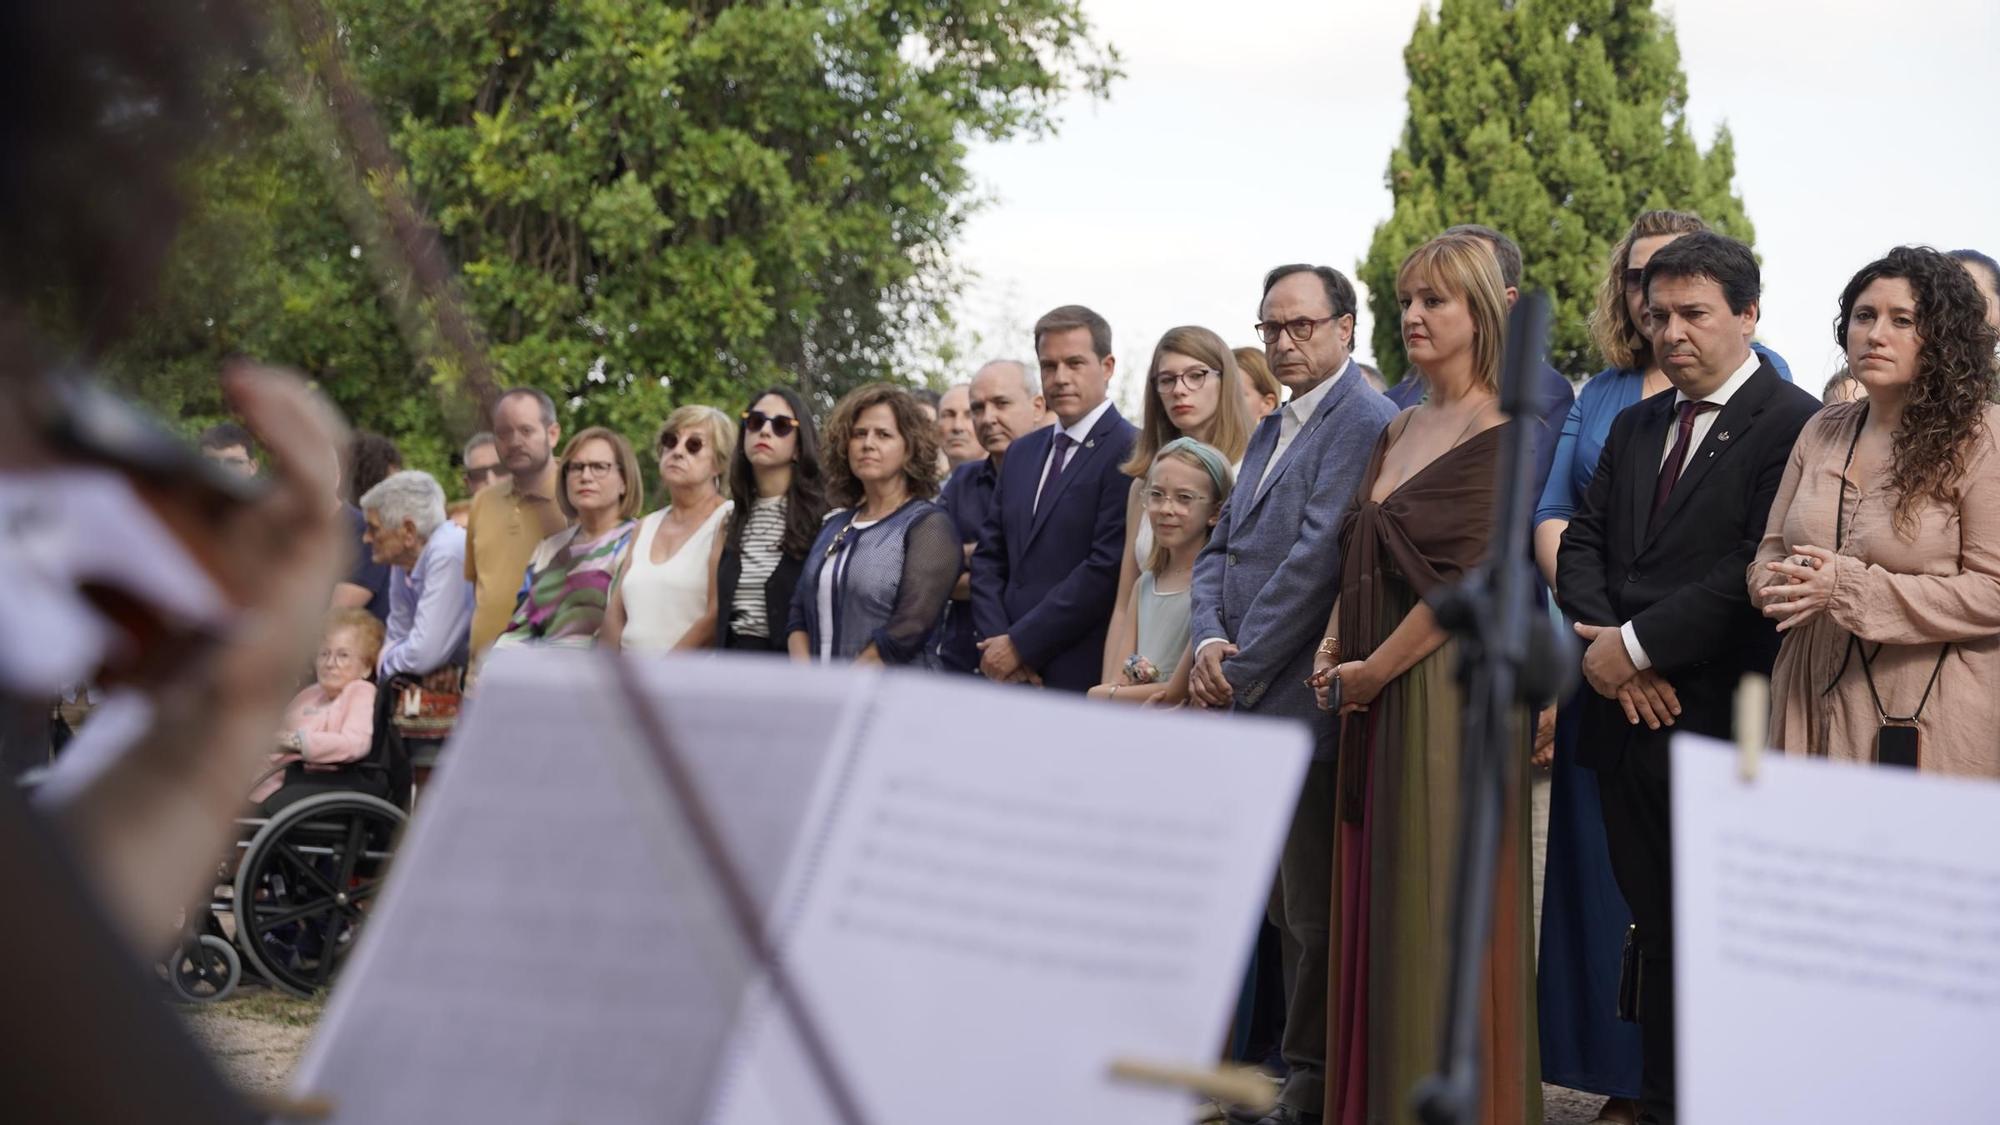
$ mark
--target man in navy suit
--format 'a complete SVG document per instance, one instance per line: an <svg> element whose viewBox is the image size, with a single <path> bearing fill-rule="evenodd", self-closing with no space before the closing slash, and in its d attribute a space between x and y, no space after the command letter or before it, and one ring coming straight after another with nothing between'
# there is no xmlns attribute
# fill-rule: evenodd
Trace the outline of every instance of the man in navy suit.
<svg viewBox="0 0 2000 1125"><path fill-rule="evenodd" d="M1118 469L1130 452L1137 432L1105 397L1115 367L1109 324L1091 309L1075 305L1056 308L1036 322L1034 336L1044 399L1058 424L1014 441L1001 468L988 517L971 562L971 605L982 675L999 682L1026 682L1082 693L1099 681L1107 624L1114 606L1122 558L1129 480Z"/></svg>

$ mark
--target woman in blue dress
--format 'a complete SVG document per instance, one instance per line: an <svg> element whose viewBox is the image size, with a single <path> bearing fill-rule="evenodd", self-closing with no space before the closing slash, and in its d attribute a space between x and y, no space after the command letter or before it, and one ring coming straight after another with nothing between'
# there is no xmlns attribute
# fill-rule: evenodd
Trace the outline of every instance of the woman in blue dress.
<svg viewBox="0 0 2000 1125"><path fill-rule="evenodd" d="M1621 957L1630 916L1611 870L1595 773L1575 763L1576 707L1566 702L1559 712L1553 760L1538 976L1540 1050L1545 1082L1607 1096L1596 1124L1630 1125L1636 1121L1641 1065L1638 1026L1616 1018ZM1638 284L1651 255L1681 235L1709 229L1699 217L1682 212L1652 211L1642 214L1613 252L1591 321L1592 334L1609 367L1585 383L1569 412L1534 520L1534 549L1541 572L1553 589L1561 537L1592 478L1614 418L1624 409L1671 387L1639 326L1644 297ZM1791 373L1782 358L1758 345L1756 349L1789 382Z"/></svg>

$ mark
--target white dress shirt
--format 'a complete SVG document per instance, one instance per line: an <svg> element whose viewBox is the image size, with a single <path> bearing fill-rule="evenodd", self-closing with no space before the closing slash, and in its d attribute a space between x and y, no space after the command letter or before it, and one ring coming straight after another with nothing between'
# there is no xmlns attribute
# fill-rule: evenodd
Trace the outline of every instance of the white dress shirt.
<svg viewBox="0 0 2000 1125"><path fill-rule="evenodd" d="M1284 453L1336 383L1354 363L1350 358L1343 366L1303 395L1294 397L1281 408L1277 440L1257 485L1257 491L1251 494L1254 498L1262 489Z"/></svg>
<svg viewBox="0 0 2000 1125"><path fill-rule="evenodd" d="M1695 414L1691 435L1681 468L1683 474L1729 401L1757 371L1763 362L1761 356L1753 350L1742 364L1721 387L1704 399L1693 400L1683 392L1676 391L1674 401L1676 412L1681 403L1692 401L1703 401L1714 404L1717 409ZM1640 643L1631 621L1626 621L1619 630L1629 656L1636 667L1643 671L1652 667L1652 662ZM1663 470L1674 446L1674 429L1670 427L1660 461Z"/></svg>
<svg viewBox="0 0 2000 1125"><path fill-rule="evenodd" d="M1108 397L1074 425L1063 428L1060 432L1069 436L1074 442L1064 456L1064 468L1073 459L1098 421L1113 405ZM1060 451L1058 442L1052 440L1049 456L1045 459L1036 495L1035 510L1039 508L1042 487L1046 484L1054 458Z"/></svg>

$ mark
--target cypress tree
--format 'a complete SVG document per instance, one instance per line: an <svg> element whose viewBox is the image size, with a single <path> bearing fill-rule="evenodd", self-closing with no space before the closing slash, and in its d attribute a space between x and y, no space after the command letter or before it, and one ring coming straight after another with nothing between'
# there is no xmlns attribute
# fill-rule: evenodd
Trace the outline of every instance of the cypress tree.
<svg viewBox="0 0 2000 1125"><path fill-rule="evenodd" d="M1575 379L1599 367L1586 326L1607 257L1637 214L1652 208L1694 211L1723 233L1750 243L1754 234L1741 199L1732 189L1735 153L1726 125L1704 154L1690 135L1685 114L1687 86L1672 25L1645 0L1442 0L1435 15L1424 9L1404 54L1409 81L1407 122L1386 174L1394 201L1393 216L1378 226L1357 275L1368 286L1375 354L1387 378L1399 379L1406 369L1394 283L1397 267L1411 250L1455 223L1478 222L1505 232L1521 245L1525 263L1523 287L1548 290L1554 307L1549 359L1556 368Z"/></svg>

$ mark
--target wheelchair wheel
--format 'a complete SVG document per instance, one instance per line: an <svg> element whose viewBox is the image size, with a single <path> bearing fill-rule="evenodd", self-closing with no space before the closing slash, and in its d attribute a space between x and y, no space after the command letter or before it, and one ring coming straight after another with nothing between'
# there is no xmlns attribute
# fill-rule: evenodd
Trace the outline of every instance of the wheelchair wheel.
<svg viewBox="0 0 2000 1125"><path fill-rule="evenodd" d="M170 984L179 1000L191 1003L211 1003L227 998L240 981L242 966L237 950L225 939L209 934L201 934L179 948L168 966Z"/></svg>
<svg viewBox="0 0 2000 1125"><path fill-rule="evenodd" d="M386 875L395 838L406 817L400 808L373 795L355 792L329 792L312 796L280 810L257 831L245 848L235 879L233 907L237 918L236 942L249 962L276 987L302 998L328 986L353 946L367 912Z"/></svg>

